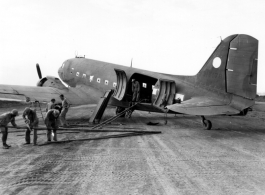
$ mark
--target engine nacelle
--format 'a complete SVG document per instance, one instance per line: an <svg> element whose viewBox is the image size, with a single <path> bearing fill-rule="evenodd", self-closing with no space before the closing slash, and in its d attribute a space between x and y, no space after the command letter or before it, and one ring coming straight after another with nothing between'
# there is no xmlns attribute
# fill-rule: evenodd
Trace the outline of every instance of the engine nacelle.
<svg viewBox="0 0 265 195"><path fill-rule="evenodd" d="M47 76L43 78L38 81L37 86L42 87L51 87L59 89L66 89L67 87L62 83L60 79L52 76Z"/></svg>

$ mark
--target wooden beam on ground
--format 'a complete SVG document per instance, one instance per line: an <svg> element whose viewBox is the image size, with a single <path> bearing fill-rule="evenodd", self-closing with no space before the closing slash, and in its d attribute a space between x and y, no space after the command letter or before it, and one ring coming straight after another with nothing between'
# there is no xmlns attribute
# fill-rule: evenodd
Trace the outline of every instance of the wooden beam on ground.
<svg viewBox="0 0 265 195"><path fill-rule="evenodd" d="M74 132L57 132L57 134L71 133L81 133L77 131L72 131ZM39 135L46 135L46 133L38 133L40 134L36 134ZM18 136L25 136L25 134L17 134L19 135L15 135ZM31 135L33 135L32 133Z"/></svg>
<svg viewBox="0 0 265 195"><path fill-rule="evenodd" d="M143 129L145 128L133 127L119 126L106 126L103 128L111 128L126 129ZM73 128L78 127L76 128L81 127L94 127L94 125L70 125L69 129L70 128Z"/></svg>
<svg viewBox="0 0 265 195"><path fill-rule="evenodd" d="M90 129L74 128L60 128L56 130L58 131L62 130L69 131L74 131L91 132L97 133L100 132L126 132L141 133L145 133L149 134L147 133L158 134L162 132L160 131L141 131L137 130L139 131L133 130L117 130L101 129L94 130ZM34 128L39 131L40 130L47 130L47 128ZM16 132L25 132L23 131L9 131L9 133ZM17 129L26 129L27 127L22 128L21 126L20 128ZM9 128L13 128L15 127L11 127Z"/></svg>
<svg viewBox="0 0 265 195"><path fill-rule="evenodd" d="M144 135L148 135L145 133L124 133L126 134L122 134L114 135L104 136L92 138L75 139L72 139L60 141L46 142L42 144L37 145L40 146L42 146L52 144L61 143L65 143L75 141L86 141L95 140L106 139L115 138L126 137L133 136Z"/></svg>

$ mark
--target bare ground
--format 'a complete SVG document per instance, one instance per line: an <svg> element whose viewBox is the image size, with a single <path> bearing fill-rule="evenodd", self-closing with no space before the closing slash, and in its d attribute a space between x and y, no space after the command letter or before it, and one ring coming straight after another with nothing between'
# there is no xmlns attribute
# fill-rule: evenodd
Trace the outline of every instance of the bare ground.
<svg viewBox="0 0 265 195"><path fill-rule="evenodd" d="M163 114L143 112L135 112L131 119L118 119L115 123L117 129L132 127L139 129L162 131L162 134L136 136L99 140L64 143L41 146L23 145L24 139L21 132L11 133L17 129L9 129L8 143L13 146L7 150L0 148L0 194L57 194L151 194L232 194L265 194L265 132L264 127L265 113L253 111L246 116L228 117L229 116L209 117L213 124L213 130L207 131L202 129L199 117L179 115L180 116L168 115L168 124L164 125ZM68 117L71 124L87 122L93 107L79 107L70 109ZM69 133L67 134L59 134L58 139L60 140L97 137L115 134L113 133ZM45 132L41 130L38 141L39 144L46 142L46 135L40 134ZM107 109L104 119L114 116L114 109ZM145 124L149 122L159 122L159 126L149 126ZM21 115L17 120L18 124L23 125ZM22 110L23 106L18 108Z"/></svg>

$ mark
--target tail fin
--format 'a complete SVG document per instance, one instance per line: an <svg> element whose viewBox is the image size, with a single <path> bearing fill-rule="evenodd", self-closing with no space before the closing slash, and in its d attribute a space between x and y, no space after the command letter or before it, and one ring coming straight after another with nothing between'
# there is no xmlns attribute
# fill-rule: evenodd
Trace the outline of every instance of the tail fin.
<svg viewBox="0 0 265 195"><path fill-rule="evenodd" d="M213 53L199 72L196 76L197 83L212 88L243 97L249 99L254 99L256 95L257 74L258 46L258 40L248 35L232 35L223 40L217 47Z"/></svg>

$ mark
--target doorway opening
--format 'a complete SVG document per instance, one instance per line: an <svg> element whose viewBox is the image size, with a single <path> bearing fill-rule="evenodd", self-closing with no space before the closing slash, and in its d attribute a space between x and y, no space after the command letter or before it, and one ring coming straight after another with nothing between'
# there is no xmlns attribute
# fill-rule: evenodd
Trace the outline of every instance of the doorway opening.
<svg viewBox="0 0 265 195"><path fill-rule="evenodd" d="M126 94L128 102L132 100L132 94L133 96L132 89L132 79L134 79L139 82L140 86L140 99L143 100L143 103L152 103L152 91L154 86L158 79L156 78L141 74L137 73L136 73L132 75L128 83L128 88Z"/></svg>

